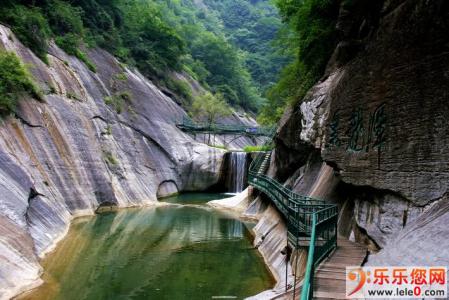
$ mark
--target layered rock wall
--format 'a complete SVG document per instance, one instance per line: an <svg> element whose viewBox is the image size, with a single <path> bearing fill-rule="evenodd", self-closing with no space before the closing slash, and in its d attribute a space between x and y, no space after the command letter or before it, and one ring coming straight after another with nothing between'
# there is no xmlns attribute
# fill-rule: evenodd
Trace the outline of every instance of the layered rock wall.
<svg viewBox="0 0 449 300"><path fill-rule="evenodd" d="M71 219L79 215L92 214L102 205L124 207L156 204L158 197L181 191L196 191L203 190L217 183L224 150L206 146L176 128L175 123L187 114L181 107L137 71L121 64L105 51L98 49L88 49L88 55L97 68L97 72L93 73L79 60L66 54L54 45L50 46L49 65L45 64L18 41L8 28L0 25L0 47L16 53L29 68L37 85L45 94L43 103L24 97L20 103L16 115L3 118L0 129L0 299L7 299L16 294L39 283L41 270L38 259L53 248L55 244L67 232ZM233 120L240 122L237 116Z"/></svg>
<svg viewBox="0 0 449 300"><path fill-rule="evenodd" d="M399 1L352 1L353 6L342 5L337 26L341 39L330 61L324 77L309 92L300 104L286 111L276 138L275 163L272 174L287 185L304 194L311 194L309 181L315 181L318 167L323 163L332 168L332 176L335 183L326 198L340 204L339 234L366 244L372 251L368 264L417 265L449 265L449 254L444 237L449 234L444 225L448 216L449 158L449 114L448 99L449 39L447 35L449 27L449 3L445 1L404 0Z"/></svg>

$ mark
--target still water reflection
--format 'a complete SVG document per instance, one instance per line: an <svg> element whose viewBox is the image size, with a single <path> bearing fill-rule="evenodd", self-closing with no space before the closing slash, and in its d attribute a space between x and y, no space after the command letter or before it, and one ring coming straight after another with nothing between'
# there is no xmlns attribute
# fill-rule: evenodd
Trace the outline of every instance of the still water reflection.
<svg viewBox="0 0 449 300"><path fill-rule="evenodd" d="M198 203L213 199L213 195L209 196L191 194L169 199L168 202L196 203L196 205L170 205L165 207L151 208L127 209L106 213L93 217L76 219L72 224L69 234L43 262L45 284L23 298L25 299L151 299L210 299L214 296L236 296L240 299L272 287L274 283L256 250L252 247L250 235L246 225L240 221ZM195 197L204 199L195 201Z"/></svg>

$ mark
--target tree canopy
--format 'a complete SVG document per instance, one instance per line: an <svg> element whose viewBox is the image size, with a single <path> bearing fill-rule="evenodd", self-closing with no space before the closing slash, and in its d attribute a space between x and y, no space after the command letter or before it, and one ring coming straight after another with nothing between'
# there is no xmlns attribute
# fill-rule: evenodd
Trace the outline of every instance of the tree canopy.
<svg viewBox="0 0 449 300"><path fill-rule="evenodd" d="M270 44L281 24L280 18L269 0L250 1L240 0L205 0L200 2L192 0L46 0L39 1L24 0L6 0L0 9L0 21L7 23L22 42L29 47L45 62L49 39L54 39L57 45L71 55L78 57L95 73L96 68L85 53L88 47L100 47L109 51L123 62L137 67L145 75L160 85L174 89L191 102L190 92L170 75L173 71L186 72L199 81L213 93L221 93L228 104L254 112L265 102L264 95L265 89L276 81L278 71L285 59L277 54L274 47Z"/></svg>
<svg viewBox="0 0 449 300"><path fill-rule="evenodd" d="M220 117L224 117L230 115L231 111L224 98L222 94L216 94L214 95L209 92L205 92L205 93L198 97L193 101L192 106L191 112L194 117L198 120L207 122L207 124L213 124Z"/></svg>
<svg viewBox="0 0 449 300"><path fill-rule="evenodd" d="M53 38L57 44L69 54L77 56L94 72L96 68L85 53L87 47L103 47L125 63L136 66L145 75L160 85L167 87L186 99L187 108L192 100L191 92L188 86L171 76L173 71L188 73L212 93L220 93L229 105L257 113L260 109L259 122L272 123L277 121L287 105L294 105L302 99L308 89L321 77L338 39L335 27L341 0L274 0L277 10L269 0L120 0L8 0L0 9L0 20L10 25L20 40L45 61L49 38Z"/></svg>
<svg viewBox="0 0 449 300"><path fill-rule="evenodd" d="M294 55L294 60L282 70L279 81L267 91L268 101L261 110L259 121L263 123L272 123L278 120L287 105L294 105L300 101L312 86L323 74L327 63L338 41L336 26L341 0L275 0L286 27L279 39L286 51Z"/></svg>

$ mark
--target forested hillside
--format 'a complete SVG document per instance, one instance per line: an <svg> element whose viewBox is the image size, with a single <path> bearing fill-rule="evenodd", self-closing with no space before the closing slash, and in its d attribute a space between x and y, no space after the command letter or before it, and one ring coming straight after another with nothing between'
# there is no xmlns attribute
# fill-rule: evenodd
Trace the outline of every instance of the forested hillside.
<svg viewBox="0 0 449 300"><path fill-rule="evenodd" d="M365 4L370 1L330 0L274 0L285 26L278 41L282 46L285 52L293 55L293 60L282 70L277 82L267 93L268 103L262 108L259 119L264 122L274 122L278 120L287 105L295 105L303 98L306 93L319 79L323 74L327 63L338 41L338 34L336 26L341 2L346 7Z"/></svg>
<svg viewBox="0 0 449 300"><path fill-rule="evenodd" d="M48 44L52 38L60 48L84 61L94 73L96 68L85 53L88 47L100 47L115 55L121 62L136 67L160 87L169 89L188 110L195 100L189 85L173 73L187 73L218 98L223 99L231 106L259 115L259 123L272 123L278 120L287 106L297 103L311 86L323 75L326 64L338 40L336 22L341 0L307 0L303 1L275 0L145 0L141 1L125 0L45 0L41 1L25 0L7 0L0 8L0 21L8 25L25 45L29 46L45 63ZM351 1L343 1L344 5L349 8L353 5ZM9 102L1 108L13 106Z"/></svg>
<svg viewBox="0 0 449 300"><path fill-rule="evenodd" d="M243 0L204 0L204 4L211 10L217 12L217 16L222 22L224 27L224 31L229 40L235 45L240 48L245 59L246 65L256 83L263 93L278 80L278 75L282 67L289 61L289 57L282 52L283 46L276 40L278 37L278 33L282 26L282 21L275 6L268 0L255 0L251 1Z"/></svg>
<svg viewBox="0 0 449 300"><path fill-rule="evenodd" d="M0 21L8 25L24 44L45 62L49 42L53 39L60 48L82 60L94 73L96 68L85 53L87 47L101 47L116 56L122 62L136 67L145 75L162 87L166 87L184 99L183 103L189 106L193 101L190 86L173 76L174 71L188 73L214 94L220 93L231 106L237 107L256 113L264 102L264 92L277 78L277 73L286 59L277 53L272 45L272 41L281 25L275 9L268 0L260 1L234 1L154 0L142 1L120 0L45 0L41 1L23 0L8 0L0 7Z"/></svg>
<svg viewBox="0 0 449 300"><path fill-rule="evenodd" d="M263 123L273 123L278 121L287 106L299 103L309 89L323 76L327 62L339 40L339 35L336 24L341 5L348 10L358 10L363 6L368 12L378 5L369 1L329 0L276 0L272 1L258 0L199 0L197 1L218 12L218 16L223 23L225 33L231 42L240 48L245 59L246 65L265 100L259 111L258 122Z"/></svg>

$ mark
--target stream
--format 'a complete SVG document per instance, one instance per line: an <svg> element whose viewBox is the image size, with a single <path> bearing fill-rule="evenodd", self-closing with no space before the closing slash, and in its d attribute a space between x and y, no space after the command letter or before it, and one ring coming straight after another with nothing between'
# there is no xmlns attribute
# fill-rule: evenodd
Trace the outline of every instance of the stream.
<svg viewBox="0 0 449 300"><path fill-rule="evenodd" d="M205 205L207 201L226 197L226 194L199 194L191 193L160 200L171 204L163 207L133 208L101 213L95 216L78 218L73 221L68 234L58 245L55 251L46 256L42 263L44 270L43 278L44 284L19 299L45 299L77 300L87 299L211 299L215 297L232 296L239 300L273 287L274 281L257 250L252 245L252 238L249 230L254 224L244 222Z"/></svg>

